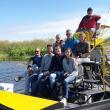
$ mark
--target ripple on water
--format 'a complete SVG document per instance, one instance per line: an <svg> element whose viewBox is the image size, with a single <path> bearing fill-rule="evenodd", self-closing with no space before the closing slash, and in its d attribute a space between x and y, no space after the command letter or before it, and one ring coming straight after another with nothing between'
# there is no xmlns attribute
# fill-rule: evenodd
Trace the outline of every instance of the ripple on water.
<svg viewBox="0 0 110 110"><path fill-rule="evenodd" d="M25 73L26 67L27 66L19 62L10 62L6 61L4 62L0 62L0 82L9 83L13 83L14 85L14 91L19 93L24 92L24 84L25 80L23 78L23 80L19 82L16 82L15 83L14 78L20 74L22 74L24 71Z"/></svg>

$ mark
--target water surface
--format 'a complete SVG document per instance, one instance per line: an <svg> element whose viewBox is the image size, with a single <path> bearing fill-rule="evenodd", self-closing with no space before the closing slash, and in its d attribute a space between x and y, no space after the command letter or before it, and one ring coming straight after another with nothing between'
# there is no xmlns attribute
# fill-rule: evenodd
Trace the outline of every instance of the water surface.
<svg viewBox="0 0 110 110"><path fill-rule="evenodd" d="M20 62L16 62L10 61L12 62L6 61L4 62L0 62L0 83L10 83L14 84L14 92L21 93L25 92L24 91L24 86L25 82L24 84L25 80L26 79L23 79L19 82L15 82L14 79L15 77L23 73L24 71L25 73L26 67L27 66Z"/></svg>

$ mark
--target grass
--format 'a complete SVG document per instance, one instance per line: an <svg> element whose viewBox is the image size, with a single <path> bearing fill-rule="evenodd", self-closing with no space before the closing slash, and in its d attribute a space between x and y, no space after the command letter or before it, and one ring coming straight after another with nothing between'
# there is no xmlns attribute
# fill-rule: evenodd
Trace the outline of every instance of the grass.
<svg viewBox="0 0 110 110"><path fill-rule="evenodd" d="M37 49L37 47L41 49L41 53L44 54L45 54L46 50L46 45L49 44L53 43L54 40L53 39L47 40L43 41L45 40L38 40L37 39L30 41L14 42L4 41L0 41L0 61L27 61L30 57L34 55L34 51L36 47ZM106 75L110 76L110 65L105 64L107 65L105 65ZM108 45L110 46L110 37L109 39L105 41L102 45L105 47Z"/></svg>
<svg viewBox="0 0 110 110"><path fill-rule="evenodd" d="M21 41L17 42L10 42L6 40L7 41L0 41L0 59L1 61L8 60L22 60L20 61L24 60L28 60L30 56L34 55L34 52L35 48L39 48L41 49L41 53L44 54L45 54L46 50L46 46L47 44L51 44L54 40L53 39L45 40L39 40L35 39L31 41L25 41L19 42Z"/></svg>
<svg viewBox="0 0 110 110"><path fill-rule="evenodd" d="M8 58L8 54L4 53L5 52L0 52L0 61L3 61L7 59Z"/></svg>

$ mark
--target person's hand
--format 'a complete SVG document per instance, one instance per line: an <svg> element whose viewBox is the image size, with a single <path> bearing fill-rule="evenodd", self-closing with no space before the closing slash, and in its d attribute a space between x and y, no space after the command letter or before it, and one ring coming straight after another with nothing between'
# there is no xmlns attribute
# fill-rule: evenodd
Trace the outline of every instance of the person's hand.
<svg viewBox="0 0 110 110"><path fill-rule="evenodd" d="M65 74L64 72L64 77L68 77L69 75L67 71Z"/></svg>
<svg viewBox="0 0 110 110"><path fill-rule="evenodd" d="M32 67L29 67L28 70L29 75L32 75L33 73Z"/></svg>

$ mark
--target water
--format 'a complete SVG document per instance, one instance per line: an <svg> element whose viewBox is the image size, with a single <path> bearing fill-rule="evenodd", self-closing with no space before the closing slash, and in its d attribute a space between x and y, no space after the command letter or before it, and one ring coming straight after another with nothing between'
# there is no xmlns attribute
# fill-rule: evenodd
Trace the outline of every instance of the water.
<svg viewBox="0 0 110 110"><path fill-rule="evenodd" d="M18 76L24 72L25 72L26 68L26 65L25 65L20 62L14 62L10 61L12 62L7 61L5 62L0 62L0 83L10 83L14 84L14 92L21 93L25 92L24 91L25 79L20 80L22 81L17 82L13 79L17 76Z"/></svg>

